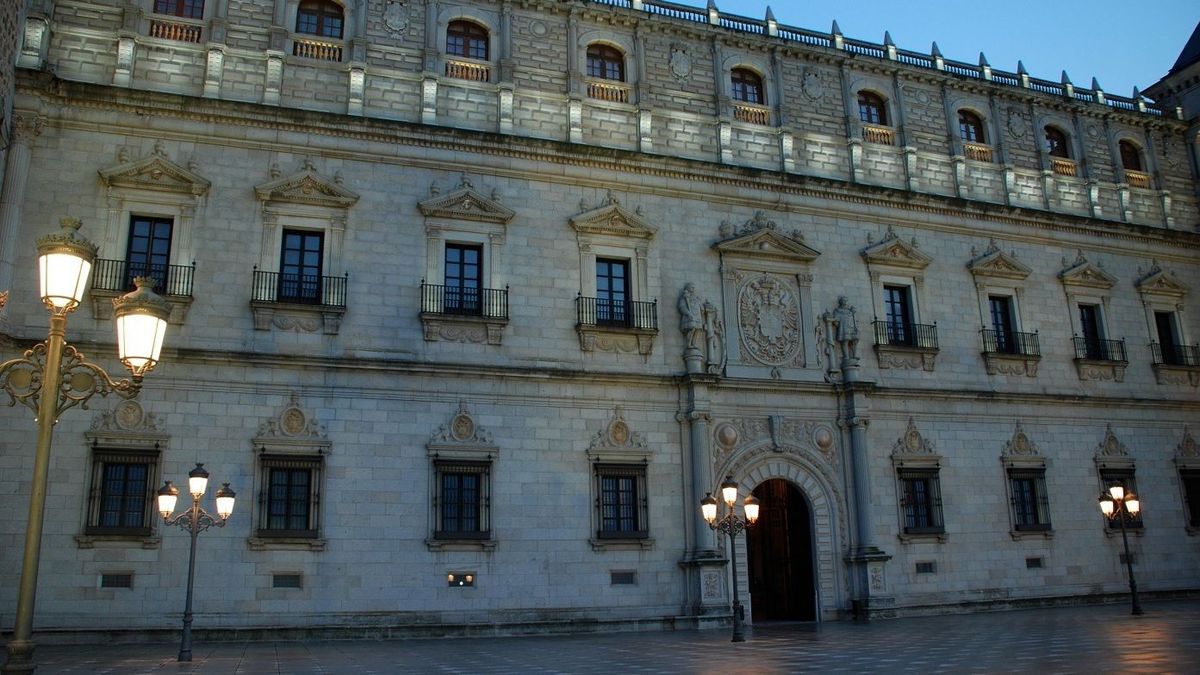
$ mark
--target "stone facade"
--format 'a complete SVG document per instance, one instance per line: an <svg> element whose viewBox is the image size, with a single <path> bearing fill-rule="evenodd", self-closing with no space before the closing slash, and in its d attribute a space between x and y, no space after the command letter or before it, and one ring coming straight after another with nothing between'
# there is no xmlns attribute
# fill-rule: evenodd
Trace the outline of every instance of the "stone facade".
<svg viewBox="0 0 1200 675"><path fill-rule="evenodd" d="M181 480L196 461L239 492L229 526L200 536L196 627L451 630L487 623L508 630L585 630L600 624L699 625L729 620L729 548L700 518L698 501L729 475L747 491L781 478L804 498L815 618L1045 602L1123 592L1120 546L1094 504L1106 471L1134 471L1145 514L1132 542L1141 586L1151 592L1197 589L1200 547L1187 511L1185 472L1194 470L1200 364L1161 358L1163 314L1178 345L1196 344L1200 271L1194 128L1137 100L784 26L652 3L365 0L345 3L343 39L318 41L296 32L296 2L208 2L199 20L153 14L149 0L61 0L30 5L16 72L15 138L0 216L0 287L13 289L4 317L7 343L25 345L44 336L32 242L66 214L82 219L103 260L128 265L134 219L169 222L172 318L165 354L136 405L97 400L57 422L37 613L38 630L84 631L103 615L106 628L173 629L186 575L187 536L151 518L134 534L100 527L101 467L133 452L149 467L149 485ZM0 575L17 578L36 428L24 410L0 408ZM108 301L123 288L98 268L88 298L71 318L67 338L116 373ZM282 250L304 233L319 241L321 287L310 296L278 282ZM479 536L451 536L445 475L474 475L482 494ZM604 475L633 477L637 528L608 537L599 505ZM483 299L468 313L443 291L451 247L478 254ZM278 468L305 473L303 527L272 526L271 480ZM464 19L487 30L488 59L447 56L447 26ZM599 42L625 54L625 81L612 84L586 77L586 50ZM1042 478L1037 528L1018 522L1013 471ZM911 484L934 477L939 523L913 524ZM613 319L597 269L616 260L629 304ZM1005 299L1009 333L1033 337L1032 348L994 345L993 298ZM759 75L766 105L744 105L728 84L735 68ZM856 99L864 90L884 100L889 125L862 123ZM983 120L983 139L967 147L958 133L962 110ZM747 581L745 538L736 540L742 598L762 597ZM0 587L0 626L12 626L16 585ZM1068 157L1047 154L1045 127L1066 132ZM901 292L911 340L888 331ZM1122 167L1121 141L1140 152L1141 171ZM1121 352L1091 353L1089 336L1120 343ZM1078 314L1090 306L1101 335Z"/></svg>

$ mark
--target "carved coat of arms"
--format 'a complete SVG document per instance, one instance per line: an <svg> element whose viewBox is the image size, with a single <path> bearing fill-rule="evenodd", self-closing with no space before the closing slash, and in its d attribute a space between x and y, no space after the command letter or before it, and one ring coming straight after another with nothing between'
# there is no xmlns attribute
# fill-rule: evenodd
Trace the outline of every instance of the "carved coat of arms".
<svg viewBox="0 0 1200 675"><path fill-rule="evenodd" d="M744 348L756 360L767 365L780 366L789 363L801 348L799 310L796 292L783 280L765 274L743 285L738 301L738 320Z"/></svg>
<svg viewBox="0 0 1200 675"><path fill-rule="evenodd" d="M408 15L408 9L403 0L388 0L383 13L383 23L392 33L400 33L406 30L409 22Z"/></svg>

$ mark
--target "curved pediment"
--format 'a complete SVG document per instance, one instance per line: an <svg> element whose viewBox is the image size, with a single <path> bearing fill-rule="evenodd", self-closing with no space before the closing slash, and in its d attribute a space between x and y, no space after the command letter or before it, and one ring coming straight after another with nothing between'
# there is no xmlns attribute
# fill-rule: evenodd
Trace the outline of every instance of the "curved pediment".
<svg viewBox="0 0 1200 675"><path fill-rule="evenodd" d="M861 255L869 265L873 265L916 270L924 270L932 261L932 257L920 251L914 242L906 242L889 226L888 230L883 239L876 243L870 245L861 251Z"/></svg>
<svg viewBox="0 0 1200 675"><path fill-rule="evenodd" d="M98 171L100 179L106 187L113 187L159 191L204 196L208 191L212 182L173 162L163 155L157 153L140 160L124 163Z"/></svg>
<svg viewBox="0 0 1200 675"><path fill-rule="evenodd" d="M1103 289L1109 289L1116 284L1116 278L1104 271L1098 264L1088 261L1080 251L1075 261L1058 274L1063 284L1074 286L1078 286Z"/></svg>
<svg viewBox="0 0 1200 675"><path fill-rule="evenodd" d="M640 214L625 209L610 192L603 205L583 212L569 219L570 226L579 233L606 235L640 239L652 239L658 230L642 218Z"/></svg>
<svg viewBox="0 0 1200 675"><path fill-rule="evenodd" d="M762 229L717 242L713 246L721 255L733 254L754 257L804 263L812 262L820 256L819 252L796 239L772 229Z"/></svg>
<svg viewBox="0 0 1200 675"><path fill-rule="evenodd" d="M505 207L495 200L483 195L465 183L461 187L447 194L434 196L419 203L418 207L422 214L428 217L438 217L456 220L472 220L507 224L515 215L514 211Z"/></svg>
<svg viewBox="0 0 1200 675"><path fill-rule="evenodd" d="M967 265L968 270L975 276L1023 280L1031 274L1032 269L1017 260L1014 254L1002 252L993 239L985 252L973 258Z"/></svg>
<svg viewBox="0 0 1200 675"><path fill-rule="evenodd" d="M1136 283L1136 287L1139 293L1181 299L1186 296L1190 288L1179 280L1169 271L1162 269L1156 260L1149 269Z"/></svg>
<svg viewBox="0 0 1200 675"><path fill-rule="evenodd" d="M349 208L358 201L359 195L343 187L339 182L328 179L317 172L311 162L306 162L302 171L286 177L280 178L255 186L256 197L262 202L278 202L304 204L333 208Z"/></svg>

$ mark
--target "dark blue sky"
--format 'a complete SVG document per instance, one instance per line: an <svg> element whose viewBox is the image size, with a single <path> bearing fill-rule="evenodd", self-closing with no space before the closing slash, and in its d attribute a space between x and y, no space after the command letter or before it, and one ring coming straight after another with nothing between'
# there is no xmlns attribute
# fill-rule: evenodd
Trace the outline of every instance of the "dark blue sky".
<svg viewBox="0 0 1200 675"><path fill-rule="evenodd" d="M887 29L899 48L928 53L932 42L936 40L945 58L976 63L982 50L993 68L1014 71L1020 58L1032 76L1058 82L1064 68L1077 86L1088 87L1094 75L1106 92L1129 97L1135 84L1144 90L1168 72L1200 19L1200 0L1011 0L1007 2L953 3L943 0L856 0L852 2L819 2L815 0L715 0L721 12L762 19L769 4L780 23L826 32L835 18L845 36L880 43ZM703 7L708 0L673 0L682 4Z"/></svg>

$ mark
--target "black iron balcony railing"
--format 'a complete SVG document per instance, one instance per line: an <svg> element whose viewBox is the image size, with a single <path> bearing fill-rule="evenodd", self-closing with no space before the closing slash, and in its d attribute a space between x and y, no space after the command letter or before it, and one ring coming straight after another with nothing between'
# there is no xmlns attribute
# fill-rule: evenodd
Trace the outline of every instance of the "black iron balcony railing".
<svg viewBox="0 0 1200 675"><path fill-rule="evenodd" d="M508 319L508 289L486 289L428 284L422 281L421 288L421 312L427 314L457 316L471 316L495 319Z"/></svg>
<svg viewBox="0 0 1200 675"><path fill-rule="evenodd" d="M579 325L602 326L649 330L657 330L657 301L644 302L577 296L577 316Z"/></svg>
<svg viewBox="0 0 1200 675"><path fill-rule="evenodd" d="M876 345L882 345L938 350L937 324L928 325L903 322L879 321L873 321Z"/></svg>
<svg viewBox="0 0 1200 675"><path fill-rule="evenodd" d="M985 353L1040 357L1040 350L1038 333L1029 333L1009 331L998 331L994 329L983 329L982 334Z"/></svg>
<svg viewBox="0 0 1200 675"><path fill-rule="evenodd" d="M1154 365L1190 366L1200 366L1200 346L1192 345L1181 345L1163 344L1155 342L1150 344Z"/></svg>
<svg viewBox="0 0 1200 675"><path fill-rule="evenodd" d="M155 292L164 296L191 297L195 263L189 266L179 265L158 265L110 259L96 259L92 279L92 289L123 293L134 289L134 277L149 276L155 280Z"/></svg>
<svg viewBox="0 0 1200 675"><path fill-rule="evenodd" d="M257 302L280 303L290 303L334 307L345 307L348 275L337 277L290 274L263 271L255 269L253 275L252 300Z"/></svg>
<svg viewBox="0 0 1200 675"><path fill-rule="evenodd" d="M1073 340L1076 354L1076 358L1098 361L1127 362L1124 340L1108 340L1075 336Z"/></svg>

